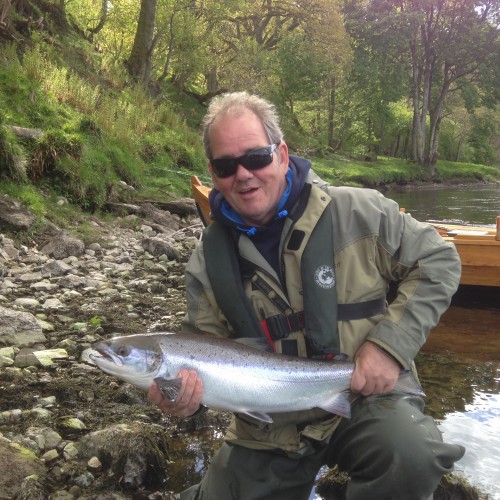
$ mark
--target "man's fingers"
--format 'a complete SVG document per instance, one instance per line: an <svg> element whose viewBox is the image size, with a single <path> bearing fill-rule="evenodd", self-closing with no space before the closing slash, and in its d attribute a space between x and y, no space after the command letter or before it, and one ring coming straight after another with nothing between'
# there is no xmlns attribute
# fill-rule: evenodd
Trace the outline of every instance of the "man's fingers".
<svg viewBox="0 0 500 500"><path fill-rule="evenodd" d="M156 383L153 383L150 387L148 391L147 396L148 401L152 403L153 404L158 405L165 399Z"/></svg>
<svg viewBox="0 0 500 500"><path fill-rule="evenodd" d="M366 384L366 378L361 374L359 370L355 369L351 379L351 391L354 393L361 393Z"/></svg>

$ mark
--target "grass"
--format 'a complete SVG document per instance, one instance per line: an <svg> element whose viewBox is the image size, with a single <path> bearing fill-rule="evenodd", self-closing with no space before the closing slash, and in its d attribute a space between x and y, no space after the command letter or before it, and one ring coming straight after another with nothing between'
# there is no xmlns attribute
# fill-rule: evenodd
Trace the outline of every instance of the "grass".
<svg viewBox="0 0 500 500"><path fill-rule="evenodd" d="M13 43L0 46L0 102L3 106L0 121L0 178L15 180L28 180L34 188L50 186L54 193L64 196L84 210L93 211L102 209L107 200L126 201L123 196L132 192L121 189L121 180L138 190L143 187L148 196L159 195L165 191L188 193L180 180L170 180L171 175L158 175L168 171L180 171L188 175L201 172L204 164L203 151L197 132L187 125L184 119L164 101L158 102L150 98L142 88L132 86L118 90L122 84L109 85L109 68L95 68L92 74L80 60L96 64L91 53L87 59L79 48L77 63L64 61L64 51L55 54L53 46L42 39L20 59ZM40 139L19 140L8 131L9 124L42 130L44 134Z"/></svg>
<svg viewBox="0 0 500 500"><path fill-rule="evenodd" d="M335 185L346 185L372 187L381 187L393 184L403 185L413 183L446 183L453 184L481 182L498 182L500 178L500 168L466 163L458 163L443 161L438 161L435 175L432 179L426 169L412 162L396 158L380 157L375 161L369 162L346 158L337 157L333 159L313 159L313 167L319 176Z"/></svg>
<svg viewBox="0 0 500 500"><path fill-rule="evenodd" d="M436 178L443 182L480 182L484 181L489 182L498 182L500 175L500 168L491 166L456 162L444 161L438 161L436 171Z"/></svg>

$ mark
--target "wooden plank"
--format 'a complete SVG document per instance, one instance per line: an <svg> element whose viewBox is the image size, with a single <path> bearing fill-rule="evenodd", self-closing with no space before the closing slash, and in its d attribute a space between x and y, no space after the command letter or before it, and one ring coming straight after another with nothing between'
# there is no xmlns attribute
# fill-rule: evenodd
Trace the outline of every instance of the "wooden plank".
<svg viewBox="0 0 500 500"><path fill-rule="evenodd" d="M500 286L500 267L475 266L469 265L462 266L462 274L460 284L470 285L491 286Z"/></svg>
<svg viewBox="0 0 500 500"><path fill-rule="evenodd" d="M495 235L493 234L484 234L486 235L478 234L459 234L455 235L449 235L448 237L455 241L461 242L462 241L466 242L471 241L477 242L478 244L491 242L494 244L500 245L500 241L496 240Z"/></svg>
<svg viewBox="0 0 500 500"><path fill-rule="evenodd" d="M492 267L498 267L500 270L500 247L470 244L471 245L458 245L457 243L456 247L461 259L463 265L468 265Z"/></svg>
<svg viewBox="0 0 500 500"><path fill-rule="evenodd" d="M209 195L211 188L203 185L197 176L192 176L191 179L192 194L195 201L196 207L199 215L202 221L205 226L209 225L212 221L210 214L211 210L209 200Z"/></svg>

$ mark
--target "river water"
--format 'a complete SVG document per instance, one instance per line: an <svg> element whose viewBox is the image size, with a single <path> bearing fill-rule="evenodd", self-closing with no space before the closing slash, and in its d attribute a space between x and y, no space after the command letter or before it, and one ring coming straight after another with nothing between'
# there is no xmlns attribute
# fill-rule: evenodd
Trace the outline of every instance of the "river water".
<svg viewBox="0 0 500 500"><path fill-rule="evenodd" d="M384 193L386 197L391 198L418 220L438 220L449 223L468 224L495 225L496 216L500 215L500 185L482 187L462 187L427 189L418 189L410 191Z"/></svg>
<svg viewBox="0 0 500 500"><path fill-rule="evenodd" d="M446 441L463 444L467 450L463 459L456 464L456 471L487 494L491 500L500 500L500 287L487 287L461 286L453 299L451 306L433 331L417 360L420 377L427 395L426 400L427 412L437 420ZM409 192L385 193L387 197L393 199L419 220L436 220L450 223L494 225L496 218L500 213L500 186L494 187L417 190Z"/></svg>

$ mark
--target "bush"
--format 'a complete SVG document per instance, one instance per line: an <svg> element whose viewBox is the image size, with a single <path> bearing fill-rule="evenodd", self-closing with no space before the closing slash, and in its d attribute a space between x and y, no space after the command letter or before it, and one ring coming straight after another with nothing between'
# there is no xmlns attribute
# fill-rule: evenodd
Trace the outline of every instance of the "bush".
<svg viewBox="0 0 500 500"><path fill-rule="evenodd" d="M75 134L67 134L58 130L48 130L37 142L32 155L29 166L28 173L29 178L34 180L53 175L58 161L64 158L69 157L76 159L80 157L82 149L82 140Z"/></svg>
<svg viewBox="0 0 500 500"><path fill-rule="evenodd" d="M9 132L6 128L1 125L1 118L0 120L0 177L17 181L24 181L27 179L26 170L26 160L24 150L18 143L12 133Z"/></svg>

